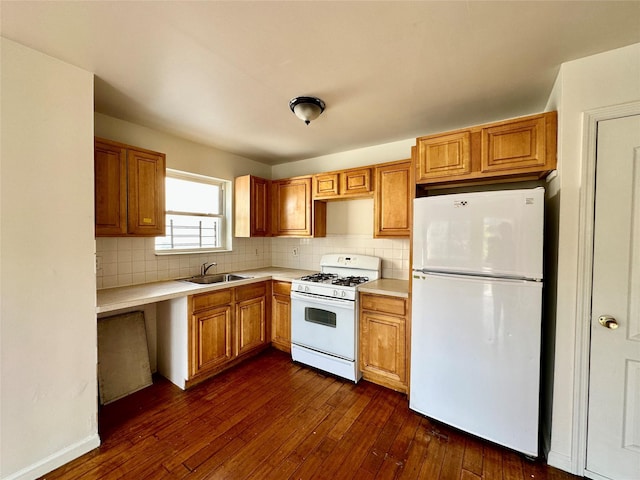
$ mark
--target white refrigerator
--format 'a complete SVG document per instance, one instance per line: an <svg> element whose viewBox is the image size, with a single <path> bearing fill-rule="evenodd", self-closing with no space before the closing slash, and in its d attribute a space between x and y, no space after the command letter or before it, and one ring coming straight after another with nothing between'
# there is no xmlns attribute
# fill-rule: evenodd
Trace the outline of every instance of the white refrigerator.
<svg viewBox="0 0 640 480"><path fill-rule="evenodd" d="M414 199L410 397L409 405L412 410L462 430L533 457L538 456L539 393L542 283L544 188L540 188L432 196Z"/></svg>

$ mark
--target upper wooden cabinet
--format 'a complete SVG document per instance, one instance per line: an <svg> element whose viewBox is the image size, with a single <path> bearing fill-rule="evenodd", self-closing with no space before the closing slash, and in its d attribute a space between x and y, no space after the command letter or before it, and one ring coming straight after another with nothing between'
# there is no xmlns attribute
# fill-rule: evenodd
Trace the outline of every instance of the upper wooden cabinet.
<svg viewBox="0 0 640 480"><path fill-rule="evenodd" d="M96 236L160 236L165 234L165 154L151 151L96 137L94 147L95 215Z"/></svg>
<svg viewBox="0 0 640 480"><path fill-rule="evenodd" d="M320 198L329 199L338 197L340 189L339 184L339 172L334 172L332 173L327 173L317 174L312 177L313 185L313 198Z"/></svg>
<svg viewBox="0 0 640 480"><path fill-rule="evenodd" d="M427 181L433 179L440 179L444 177L463 176L471 174L471 132L467 130L449 134L425 137L419 138L417 142L418 157L416 179L418 181Z"/></svg>
<svg viewBox="0 0 640 480"><path fill-rule="evenodd" d="M373 191L371 177L372 170L369 166L362 168L357 168L340 171L317 174L313 176L313 198L326 200L368 196L370 197Z"/></svg>
<svg viewBox="0 0 640 480"><path fill-rule="evenodd" d="M412 201L414 189L411 177L412 165L411 159L375 166L374 224L374 238L389 237L410 237L411 223Z"/></svg>
<svg viewBox="0 0 640 480"><path fill-rule="evenodd" d="M313 236L322 237L326 235L326 203L312 200L312 176L304 176L272 181L272 231L275 236L309 237Z"/></svg>
<svg viewBox="0 0 640 480"><path fill-rule="evenodd" d="M271 235L270 226L270 192L271 182L265 179L249 175L235 178L234 198L235 214L235 237L262 237Z"/></svg>
<svg viewBox="0 0 640 480"><path fill-rule="evenodd" d="M556 167L556 115L554 111L552 114L540 115L519 120L503 122L481 129L481 169L482 173L523 172L532 172L549 171ZM547 168L550 164L553 168Z"/></svg>
<svg viewBox="0 0 640 480"><path fill-rule="evenodd" d="M452 132L422 137L418 138L416 144L416 183L446 186L454 184L487 183L498 181L541 179L556 168L557 111L541 114L473 127Z"/></svg>

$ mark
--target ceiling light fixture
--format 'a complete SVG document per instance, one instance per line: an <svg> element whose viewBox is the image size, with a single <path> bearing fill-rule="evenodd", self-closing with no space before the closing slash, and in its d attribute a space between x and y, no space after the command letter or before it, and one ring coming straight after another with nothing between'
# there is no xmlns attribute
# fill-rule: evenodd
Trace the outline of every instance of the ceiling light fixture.
<svg viewBox="0 0 640 480"><path fill-rule="evenodd" d="M316 119L325 109L325 103L320 98L305 96L297 97L290 100L289 104L291 111L308 125L311 121Z"/></svg>

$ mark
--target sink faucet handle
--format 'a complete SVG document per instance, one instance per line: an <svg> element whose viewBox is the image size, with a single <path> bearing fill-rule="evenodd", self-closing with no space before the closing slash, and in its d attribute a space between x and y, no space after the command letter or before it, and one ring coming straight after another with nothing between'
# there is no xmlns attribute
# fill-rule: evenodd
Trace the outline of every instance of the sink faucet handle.
<svg viewBox="0 0 640 480"><path fill-rule="evenodd" d="M209 269L210 268L213 266L217 266L217 263L215 262L209 262L211 263L206 262L201 265L201 275L205 275Z"/></svg>

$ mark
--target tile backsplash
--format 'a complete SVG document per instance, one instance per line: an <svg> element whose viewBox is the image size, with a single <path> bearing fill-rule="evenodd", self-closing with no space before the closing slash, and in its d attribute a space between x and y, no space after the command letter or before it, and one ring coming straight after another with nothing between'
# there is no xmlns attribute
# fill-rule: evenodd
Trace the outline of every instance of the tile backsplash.
<svg viewBox="0 0 640 480"><path fill-rule="evenodd" d="M303 239L299 238L233 238L233 251L210 254L155 255L154 238L96 238L97 278L98 289L182 278L200 273L200 264L207 262L216 262L218 266L211 269L215 272L228 272L272 266L318 271L321 256L328 253L349 253L370 255L382 257L382 276L386 278L409 279L409 239L374 239L369 235L329 235L324 238Z"/></svg>
<svg viewBox="0 0 640 480"><path fill-rule="evenodd" d="M328 235L327 237L307 239L293 238L272 238L271 258L273 266L278 266L314 270L320 270L320 259L322 255L332 253L349 253L376 256L382 258L382 278L409 279L409 239L375 239L368 235Z"/></svg>

